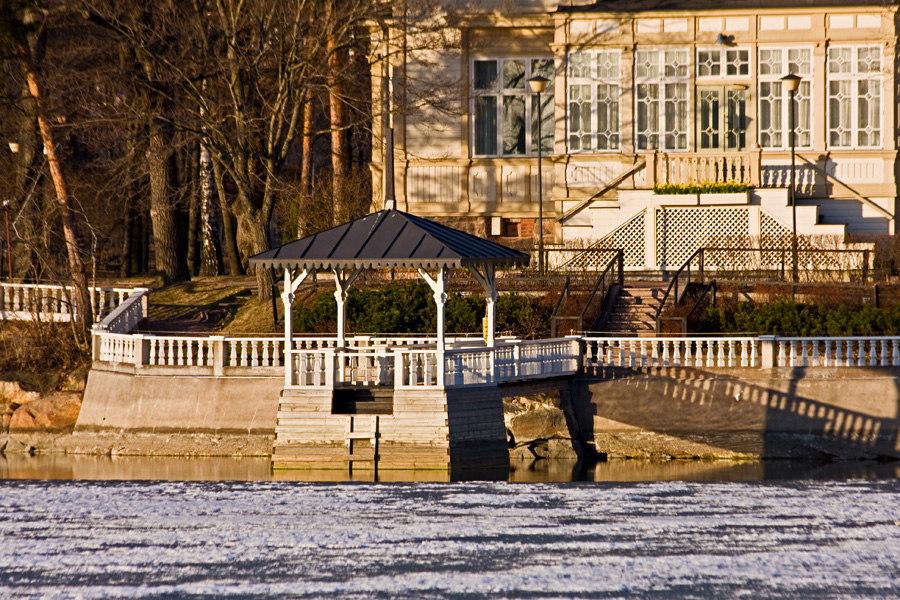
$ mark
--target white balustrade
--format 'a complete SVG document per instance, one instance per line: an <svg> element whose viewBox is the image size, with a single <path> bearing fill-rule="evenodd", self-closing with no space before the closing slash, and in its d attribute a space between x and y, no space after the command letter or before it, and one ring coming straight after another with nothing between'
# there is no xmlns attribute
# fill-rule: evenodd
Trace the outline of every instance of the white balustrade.
<svg viewBox="0 0 900 600"><path fill-rule="evenodd" d="M411 349L394 351L395 388L433 387L437 388L441 387L442 381L438 374L438 353L436 349L419 350Z"/></svg>
<svg viewBox="0 0 900 600"><path fill-rule="evenodd" d="M292 376L291 385L301 387L332 387L334 375L334 351L326 349L307 349L303 350L293 350L288 353Z"/></svg>
<svg viewBox="0 0 900 600"><path fill-rule="evenodd" d="M543 340L499 340L495 348L487 348L479 340L466 340L439 353L432 338L357 337L349 339L346 347L337 349L334 337L301 337L293 339L293 348L285 352L282 337L210 337L131 335L94 329L95 360L141 366L190 367L213 367L216 376L223 376L222 368L280 368L287 362L286 383L287 387L382 386L398 388L436 388L493 384L527 379L571 375L580 369L680 367L697 368L743 368L896 367L900 366L900 337L720 337L575 337Z"/></svg>
<svg viewBox="0 0 900 600"><path fill-rule="evenodd" d="M38 320L67 322L74 312L75 290L70 286L37 284L0 283L0 320ZM142 290L146 292L143 288L106 288L88 287L95 321L99 322L123 303L134 293Z"/></svg>
<svg viewBox="0 0 900 600"><path fill-rule="evenodd" d="M235 338L225 337L224 341L225 347L223 365L231 367L276 367L281 366L284 353L284 341L283 337L251 338Z"/></svg>
<svg viewBox="0 0 900 600"><path fill-rule="evenodd" d="M750 337L718 338L656 337L652 338L585 337L583 363L585 367L618 367L631 368L654 367L760 367L759 354L759 339Z"/></svg>
<svg viewBox="0 0 900 600"><path fill-rule="evenodd" d="M877 336L875 337L810 337L778 338L775 366L782 367L827 367L900 366L900 337L890 336Z"/></svg>
<svg viewBox="0 0 900 600"><path fill-rule="evenodd" d="M144 340L149 343L149 365L154 366L213 366L214 355L213 346L213 340L207 338L172 336L144 336Z"/></svg>
<svg viewBox="0 0 900 600"><path fill-rule="evenodd" d="M486 385L494 383L492 352L487 348L479 350L449 350L444 353L444 386L451 387L469 385Z"/></svg>
<svg viewBox="0 0 900 600"><path fill-rule="evenodd" d="M389 386L394 384L394 356L387 353L386 347L370 347L368 348L360 348L354 351L341 351L336 353L337 361L337 383L346 385L363 386Z"/></svg>
<svg viewBox="0 0 900 600"><path fill-rule="evenodd" d="M95 339L94 343L99 345L98 360L113 363L119 363L134 364L135 360L137 343L140 338L127 334L118 334L108 333L100 337Z"/></svg>

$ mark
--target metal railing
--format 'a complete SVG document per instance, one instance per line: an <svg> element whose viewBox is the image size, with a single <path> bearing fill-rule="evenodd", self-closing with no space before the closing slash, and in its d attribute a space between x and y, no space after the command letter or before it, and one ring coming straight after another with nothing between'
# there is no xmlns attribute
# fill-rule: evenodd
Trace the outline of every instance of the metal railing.
<svg viewBox="0 0 900 600"><path fill-rule="evenodd" d="M670 296L673 300L672 304L676 306L680 303L684 295L692 283L703 283L705 278L704 263L704 248L698 248L674 274L672 279L663 296L655 316L657 334L661 331L660 317ZM696 267L692 272L692 265L696 263Z"/></svg>
<svg viewBox="0 0 900 600"><path fill-rule="evenodd" d="M752 278L773 278L783 281L791 281L793 259L791 247L756 248L752 247L706 247L702 249L707 270L716 272L719 278L747 279ZM802 282L851 281L870 282L874 274L874 251L867 249L820 249L800 246L798 250L798 276Z"/></svg>
<svg viewBox="0 0 900 600"><path fill-rule="evenodd" d="M680 331L682 335L687 335L688 323L692 316L697 312L708 295L712 292L712 305L715 306L716 302L717 284L716 280L713 280L702 287L697 295L693 305L684 316L658 316L656 326L656 331L657 335L664 333L664 329L663 324L667 322L677 322L680 326Z"/></svg>
<svg viewBox="0 0 900 600"><path fill-rule="evenodd" d="M573 332L581 332L586 329L592 329L604 317L603 310L607 303L608 295L614 285L622 286L624 282L624 250L618 249L605 266L579 314L570 316L558 314L564 297L562 294L551 317L551 337L557 337L560 331L560 323L567 321L574 322L574 326L569 330ZM571 281L567 278L564 290L565 295L571 293L569 286Z"/></svg>

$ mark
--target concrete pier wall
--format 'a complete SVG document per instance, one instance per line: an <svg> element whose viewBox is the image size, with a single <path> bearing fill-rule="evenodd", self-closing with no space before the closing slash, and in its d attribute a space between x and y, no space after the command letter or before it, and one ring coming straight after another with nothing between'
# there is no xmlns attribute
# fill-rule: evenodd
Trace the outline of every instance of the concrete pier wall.
<svg viewBox="0 0 900 600"><path fill-rule="evenodd" d="M195 372L182 368L178 376L144 369L138 374L133 369L103 370L93 368L89 375L82 406L71 440L67 444L69 452L162 455L269 455L274 441L277 399L283 385L283 374L279 368L276 378L267 373L221 378L209 377L201 367Z"/></svg>
<svg viewBox="0 0 900 600"><path fill-rule="evenodd" d="M702 457L833 458L900 458L898 431L900 415L900 368L885 367L789 368L672 368L642 369L600 368L572 380L571 393L579 431L598 451L612 457Z"/></svg>
<svg viewBox="0 0 900 600"><path fill-rule="evenodd" d="M271 455L276 466L292 468L371 468L377 455L379 468L436 468L495 465L508 461L502 397L564 391L565 399L560 408L573 444L585 444L610 457L741 458L900 458L900 367L777 368L597 368L581 375L500 386L477 386L443 390L397 389L381 414L338 414L331 390L282 391L283 377L280 369L245 369L215 378L209 368L156 368L111 367L91 370L75 432L64 441L54 440L54 448L80 453L166 455Z"/></svg>

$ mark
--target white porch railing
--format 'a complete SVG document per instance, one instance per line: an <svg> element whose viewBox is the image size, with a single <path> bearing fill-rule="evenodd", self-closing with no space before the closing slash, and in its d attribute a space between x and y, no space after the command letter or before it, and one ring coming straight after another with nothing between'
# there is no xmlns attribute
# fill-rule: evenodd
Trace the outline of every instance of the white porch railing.
<svg viewBox="0 0 900 600"><path fill-rule="evenodd" d="M71 286L36 284L0 283L0 320L34 320L66 322L71 320L74 309L74 290ZM98 322L111 313L129 297L139 291L148 291L142 288L113 288L89 287L94 318Z"/></svg>

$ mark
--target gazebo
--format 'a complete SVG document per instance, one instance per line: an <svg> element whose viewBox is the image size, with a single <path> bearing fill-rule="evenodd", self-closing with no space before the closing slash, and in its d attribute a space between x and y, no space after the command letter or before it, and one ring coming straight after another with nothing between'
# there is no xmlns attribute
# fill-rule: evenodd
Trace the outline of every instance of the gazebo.
<svg viewBox="0 0 900 600"><path fill-rule="evenodd" d="M466 268L482 287L486 301L487 331L487 347L494 347L496 332L496 268L501 267L527 265L530 259L529 255L426 219L393 209L386 209L333 228L289 243L256 255L250 258L251 267L284 269L284 305L285 349L292 348L293 327L291 315L296 290L310 274L321 269L333 270L336 287L335 296L337 303L337 348L343 348L346 342L345 306L348 290L363 269L392 268L414 268L432 289L437 309L437 349L442 352L445 347L445 310L449 270L455 268Z"/></svg>
<svg viewBox="0 0 900 600"><path fill-rule="evenodd" d="M442 225L390 208L251 257L253 267L284 269L285 357L285 385L280 397L272 461L275 468L333 468L354 467L425 468L508 466L508 454L501 393L495 380L496 268L529 264L528 255ZM393 350L390 344L367 347L347 338L344 310L348 290L364 268L414 268L433 290L437 311L437 339ZM467 268L482 287L487 303L487 336L485 348L445 348L445 307L450 269ZM335 277L338 320L336 340L308 341L314 346L295 347L291 311L298 286L312 273L320 269L332 270ZM504 347L507 371L512 371L518 350ZM542 365L539 345L529 366Z"/></svg>

